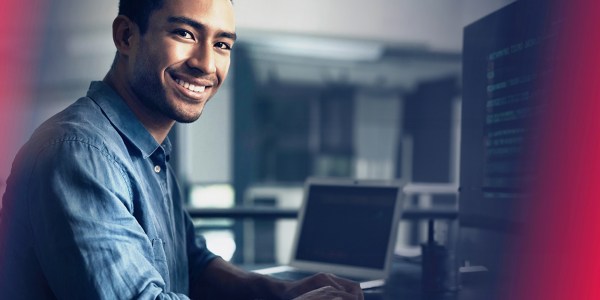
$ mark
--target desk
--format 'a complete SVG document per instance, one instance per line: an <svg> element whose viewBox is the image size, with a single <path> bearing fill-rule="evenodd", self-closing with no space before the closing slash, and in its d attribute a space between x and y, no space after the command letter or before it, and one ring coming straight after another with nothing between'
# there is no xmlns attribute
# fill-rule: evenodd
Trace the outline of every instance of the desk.
<svg viewBox="0 0 600 300"><path fill-rule="evenodd" d="M486 285L484 282L473 283L466 286L462 286L458 291L453 293L430 295L423 293L421 286L421 265L416 262L411 262L407 260L396 257L394 260L392 269L390 275L384 287L365 291L365 300L476 300L509 299L499 295L494 288L493 282Z"/></svg>
<svg viewBox="0 0 600 300"><path fill-rule="evenodd" d="M365 300L478 300L503 299L499 297L490 297L492 289L479 285L462 287L458 292L445 295L425 295L421 289L421 265L418 263L396 258L393 264L392 270L385 287L366 291L365 296ZM225 209L195 209L189 208L188 211L193 218L222 218L245 219L271 220L280 219L297 219L298 209L290 209L266 207L242 207L244 206ZM452 220L456 219L458 212L454 209L429 209L428 210L407 208L404 212L401 218L414 220L423 219L441 219ZM266 267L265 265L258 266L243 266L241 267L248 270Z"/></svg>
<svg viewBox="0 0 600 300"><path fill-rule="evenodd" d="M472 284L462 287L458 292L445 294L433 295L425 295L421 289L421 267L420 263L396 257L394 260L390 276L387 280L385 287L370 289L365 291L365 300L477 300L510 299L508 296L499 294L492 286L487 286L482 283ZM267 265L242 265L241 268L249 271L274 266L269 264Z"/></svg>
<svg viewBox="0 0 600 300"><path fill-rule="evenodd" d="M230 208L186 208L192 218L222 218L243 219L247 218L254 219L296 219L298 214L298 209L270 207L255 207L238 206ZM410 219L414 220L419 219L443 219L452 220L457 218L458 213L456 209L422 209L406 208L402 214L402 219L406 220Z"/></svg>

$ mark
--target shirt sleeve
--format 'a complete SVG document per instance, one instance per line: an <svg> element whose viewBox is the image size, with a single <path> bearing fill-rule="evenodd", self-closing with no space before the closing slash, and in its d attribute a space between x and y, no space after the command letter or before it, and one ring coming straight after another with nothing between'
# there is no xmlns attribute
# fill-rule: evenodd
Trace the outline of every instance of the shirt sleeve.
<svg viewBox="0 0 600 300"><path fill-rule="evenodd" d="M28 197L30 221L32 225L34 246L40 265L52 291L58 299L189 299L185 295L165 292L165 282L152 263L154 259L153 242L147 236L133 215L132 194L129 180L122 167L110 154L98 147L81 140L65 140L47 147L39 153L31 175Z"/></svg>
<svg viewBox="0 0 600 300"><path fill-rule="evenodd" d="M185 214L186 230L186 234L188 249L187 248L188 254L190 287L199 284L199 279L208 265L214 258L218 257L207 249L206 245L206 241L204 237L196 234L191 218L187 212Z"/></svg>

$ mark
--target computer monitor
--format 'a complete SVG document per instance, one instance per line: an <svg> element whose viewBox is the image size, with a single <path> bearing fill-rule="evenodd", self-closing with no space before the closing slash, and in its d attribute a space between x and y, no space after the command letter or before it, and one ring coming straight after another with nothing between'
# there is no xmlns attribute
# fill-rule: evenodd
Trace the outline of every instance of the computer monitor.
<svg viewBox="0 0 600 300"><path fill-rule="evenodd" d="M536 119L544 114L544 91L540 82L552 72L551 64L546 60L547 44L552 37L552 25L549 5L544 5L542 1L529 1L521 0L508 5L465 27L463 46L463 83L459 203L459 220L460 230L458 248L459 263L465 271L471 266L486 268L491 276L503 276L504 268L517 260L512 257L518 244L513 242L527 222L528 211L531 207L527 205L528 198L527 187L535 180L531 162L533 145L538 134L535 129Z"/></svg>

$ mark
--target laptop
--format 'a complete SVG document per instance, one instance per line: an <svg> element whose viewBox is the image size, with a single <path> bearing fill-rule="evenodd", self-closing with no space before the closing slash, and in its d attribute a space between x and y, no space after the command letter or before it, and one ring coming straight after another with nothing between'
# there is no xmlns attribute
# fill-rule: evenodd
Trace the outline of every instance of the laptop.
<svg viewBox="0 0 600 300"><path fill-rule="evenodd" d="M403 206L403 195L402 191L404 184L400 181L368 181L345 179L319 179L311 178L306 181L303 201L299 214L298 224L289 265L257 270L253 271L282 279L295 280L321 272L330 273L359 282L364 289L383 285L390 269L396 240L398 224Z"/></svg>

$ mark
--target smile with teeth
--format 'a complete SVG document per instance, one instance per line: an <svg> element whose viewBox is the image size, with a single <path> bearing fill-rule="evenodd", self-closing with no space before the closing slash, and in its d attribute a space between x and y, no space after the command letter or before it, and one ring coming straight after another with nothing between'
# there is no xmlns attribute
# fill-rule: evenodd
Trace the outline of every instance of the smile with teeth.
<svg viewBox="0 0 600 300"><path fill-rule="evenodd" d="M184 81L180 79L177 79L175 80L177 84L191 91L199 93L204 91L205 90L205 86L197 86Z"/></svg>

